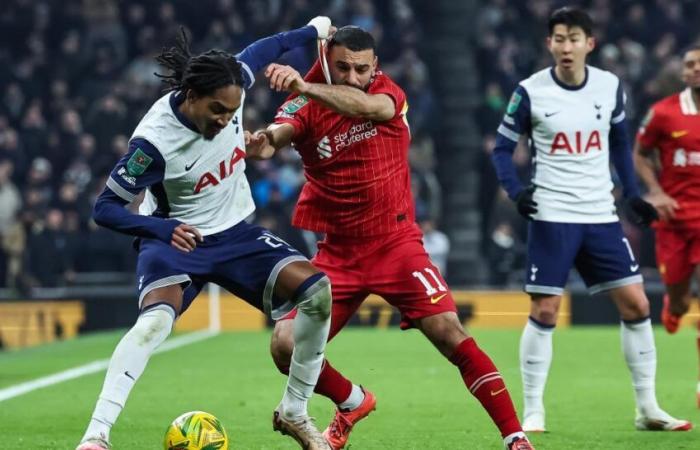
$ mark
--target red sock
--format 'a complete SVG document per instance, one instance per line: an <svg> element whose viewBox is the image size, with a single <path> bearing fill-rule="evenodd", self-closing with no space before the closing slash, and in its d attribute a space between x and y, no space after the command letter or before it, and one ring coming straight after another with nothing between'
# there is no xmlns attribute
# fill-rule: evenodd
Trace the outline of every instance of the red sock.
<svg viewBox="0 0 700 450"><path fill-rule="evenodd" d="M333 401L336 405L341 403L348 399L352 390L352 383L331 366L327 360L324 360L323 366L317 383L314 392L324 396ZM285 375L289 375L289 366L277 367Z"/></svg>
<svg viewBox="0 0 700 450"><path fill-rule="evenodd" d="M348 399L352 390L352 383L331 366L328 360L324 360L324 364L320 373L318 381L315 388L315 392L328 398L333 401L336 405L341 403Z"/></svg>
<svg viewBox="0 0 700 450"><path fill-rule="evenodd" d="M480 402L500 431L503 437L522 430L509 393L499 372L489 357L478 347L473 338L468 338L457 347L449 360L457 366L468 389Z"/></svg>

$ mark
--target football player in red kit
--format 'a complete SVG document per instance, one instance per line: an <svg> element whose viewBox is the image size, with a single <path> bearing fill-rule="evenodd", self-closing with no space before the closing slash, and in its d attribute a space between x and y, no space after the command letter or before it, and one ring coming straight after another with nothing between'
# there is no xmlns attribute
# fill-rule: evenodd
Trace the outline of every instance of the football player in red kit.
<svg viewBox="0 0 700 450"><path fill-rule="evenodd" d="M649 190L648 200L656 207L661 220L655 223L657 264L667 289L661 317L662 322L668 333L676 333L682 317L689 309L692 296L690 288L693 272L700 281L700 257L700 45L695 45L684 51L682 77L687 89L663 99L653 105L639 129L634 155L637 172ZM660 171L657 178L654 149L659 151ZM696 396L700 408L700 385L699 381ZM697 347L700 354L700 327Z"/></svg>
<svg viewBox="0 0 700 450"><path fill-rule="evenodd" d="M329 40L327 52L331 84L325 84L320 62L316 63L305 79L291 67L272 64L265 72L273 89L289 91L293 95L279 108L274 124L249 136L247 154L268 159L280 148L293 144L302 157L306 180L292 219L294 226L326 234L312 263L328 274L332 284L333 303L330 339L339 332L369 294L379 295L401 312L401 328L417 327L458 369L469 391L479 400L501 432L506 448L526 450L533 448L523 433L509 394L500 373L491 360L465 331L457 315L455 303L444 279L427 254L422 243L422 234L415 222L408 158L410 132L406 116L408 108L405 93L387 75L378 70L373 36L358 27L343 27ZM326 361L315 391L329 398L337 405L335 416L324 435L334 449L344 448L352 427L375 408L376 396L344 377ZM276 365L285 374L295 362L291 359L293 339L290 320L279 320L276 325L271 346Z"/></svg>

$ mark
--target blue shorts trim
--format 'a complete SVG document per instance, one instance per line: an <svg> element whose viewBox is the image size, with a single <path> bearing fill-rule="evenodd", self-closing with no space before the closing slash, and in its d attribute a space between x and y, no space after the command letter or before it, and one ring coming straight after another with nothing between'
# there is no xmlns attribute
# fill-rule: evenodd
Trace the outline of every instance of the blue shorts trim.
<svg viewBox="0 0 700 450"><path fill-rule="evenodd" d="M643 279L642 275L634 275L632 276L608 282L602 283L589 287L588 290L591 295L606 291L620 287L629 285L642 283Z"/></svg>
<svg viewBox="0 0 700 450"><path fill-rule="evenodd" d="M264 312L270 316L274 320L278 320L290 312L295 306L291 299L280 305L275 308L272 307L272 303L274 287L279 273L288 265L297 261L308 261L304 256L296 255L294 256L290 256L278 262L273 268L267 281L263 295L263 302Z"/></svg>
<svg viewBox="0 0 700 450"><path fill-rule="evenodd" d="M142 303L145 296L150 292L155 289L173 285L176 285L186 283L186 286L182 289L184 289L191 284L191 278L186 274L179 275L174 275L159 279L152 282L146 286L142 288L139 297L139 308L141 308Z"/></svg>
<svg viewBox="0 0 700 450"><path fill-rule="evenodd" d="M524 289L526 293L533 294L553 295L557 295L562 296L565 289L556 287L527 284L526 284Z"/></svg>

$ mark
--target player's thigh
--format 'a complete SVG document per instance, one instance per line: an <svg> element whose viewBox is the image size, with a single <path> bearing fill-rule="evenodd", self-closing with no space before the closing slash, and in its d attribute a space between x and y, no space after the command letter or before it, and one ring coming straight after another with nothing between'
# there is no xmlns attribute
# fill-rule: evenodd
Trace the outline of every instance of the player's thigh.
<svg viewBox="0 0 700 450"><path fill-rule="evenodd" d="M414 321L426 317L448 312L453 313L457 311L452 294L445 280L425 250L418 234L407 238L399 236L388 242L383 249L362 260L369 291L382 297L401 312L401 328L406 329L415 326Z"/></svg>
<svg viewBox="0 0 700 450"><path fill-rule="evenodd" d="M657 228L655 241L657 266L663 280L666 285L686 284L690 279L693 273L693 269L700 261L700 237L695 233L687 233L681 230L670 229L666 228Z"/></svg>
<svg viewBox="0 0 700 450"><path fill-rule="evenodd" d="M530 295L559 296L563 294L569 275L583 238L582 224L575 224L539 221L531 221L528 226L527 258L524 290Z"/></svg>
<svg viewBox="0 0 700 450"><path fill-rule="evenodd" d="M642 277L639 271L639 265L634 255L628 239L624 235L620 222L598 224L585 224L585 232L582 247L576 259L576 266L588 288L589 292L593 294L617 288L642 282Z"/></svg>
<svg viewBox="0 0 700 450"><path fill-rule="evenodd" d="M187 308L202 286L192 286L192 272L193 252L189 254L180 251L167 244L155 239L141 239L138 246L137 273L139 304L140 310L158 303L166 303L171 305L175 310L177 314L182 314Z"/></svg>

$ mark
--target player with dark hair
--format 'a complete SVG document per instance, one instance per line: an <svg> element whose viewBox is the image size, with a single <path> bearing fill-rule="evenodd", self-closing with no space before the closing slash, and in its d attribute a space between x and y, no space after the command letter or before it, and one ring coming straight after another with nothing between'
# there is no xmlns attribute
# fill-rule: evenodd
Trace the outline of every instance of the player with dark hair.
<svg viewBox="0 0 700 450"><path fill-rule="evenodd" d="M185 311L206 283L215 282L277 320L295 307L299 312L292 328L296 343L292 357L289 380L282 401L273 414L273 427L290 435L305 449L329 449L328 444L307 415L307 405L321 369L330 320L331 293L328 277L313 266L304 256L267 230L244 222L255 209L249 186L244 174L246 150L242 121L245 90L254 83L253 73L276 59L285 51L328 36L330 32L330 19L318 16L305 27L256 41L236 56L219 50L212 50L192 56L184 29L175 47L164 51L157 59L171 74L162 76L171 91L155 102L136 128L129 142L129 151L116 165L94 207L93 217L98 224L137 237L138 260L137 271L140 313L135 324L120 341L111 358L103 386L90 422L78 450L104 450L110 448L109 435L137 379L141 376L151 355L170 333L177 317ZM125 207L144 189L146 193L138 215L130 213Z"/></svg>
<svg viewBox="0 0 700 450"><path fill-rule="evenodd" d="M693 274L700 280L700 186L700 44L696 44L683 51L682 79L686 87L682 92L666 97L652 106L639 129L634 149L634 156L637 173L646 185L649 193L648 200L658 211L661 220L655 222L657 264L666 287L661 318L664 327L671 334L678 330L682 316L688 311L692 298L690 287ZM700 321L698 323L697 349L700 355ZM696 391L697 403L700 408L700 380ZM660 172L657 177L656 156L660 162Z"/></svg>
<svg viewBox="0 0 700 450"><path fill-rule="evenodd" d="M298 227L327 234L312 262L328 275L332 284L333 302L330 339L340 331L370 293L379 295L402 312L401 328L417 327L459 371L469 391L480 401L499 429L508 449L528 450L532 447L523 433L503 378L491 360L465 331L457 315L454 301L445 281L423 248L421 231L415 222L408 158L410 135L406 114L408 107L405 94L387 75L377 69L374 38L358 27L343 27L329 40L327 53L331 84L325 84L321 65L318 61L304 80L294 68L273 64L265 71L273 89L291 91L290 99L279 108L274 124L252 136L258 141L250 147L250 155L268 159L279 149L293 143L303 159L306 181L294 213L293 224ZM376 407L375 395L344 377L326 361L319 377L316 392L331 399L337 406L335 417L323 434L334 449L344 448L354 425ZM273 359L281 372L288 373L294 339L291 320L280 320L276 324L272 342ZM283 318L292 319L298 310Z"/></svg>
<svg viewBox="0 0 700 450"><path fill-rule="evenodd" d="M623 186L623 195L641 223L648 224L657 218L654 208L639 197L625 122L625 97L620 80L612 73L587 65L586 58L596 44L591 32L592 22L586 11L576 8L566 7L555 11L549 19L547 44L555 62L554 67L541 70L519 84L512 96L498 131L493 159L500 183L517 206L518 211L529 220L528 255L525 290L531 297L530 316L520 341L520 364L525 399L523 425L524 431L545 431L543 393L552 358L552 335L556 324L560 302L571 268L576 267L591 293L609 292L620 313L623 354L632 376L637 409L635 423L639 430L689 430L690 422L673 418L659 407L655 393L656 353L647 299L638 266L618 219L612 194L613 186L609 164L612 160ZM530 187L522 187L512 161L512 154L519 140L523 136L528 138L533 151L534 173Z"/></svg>

